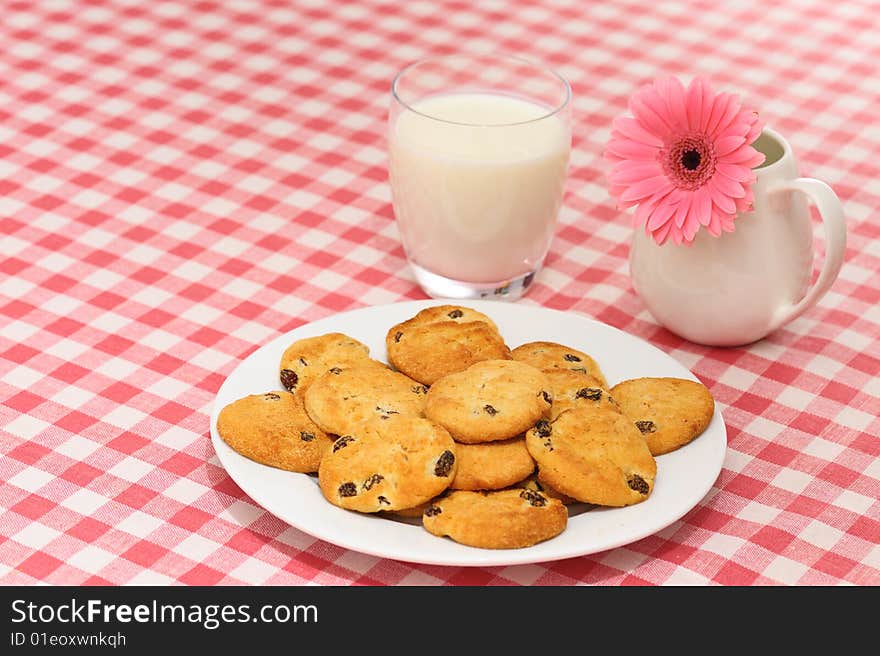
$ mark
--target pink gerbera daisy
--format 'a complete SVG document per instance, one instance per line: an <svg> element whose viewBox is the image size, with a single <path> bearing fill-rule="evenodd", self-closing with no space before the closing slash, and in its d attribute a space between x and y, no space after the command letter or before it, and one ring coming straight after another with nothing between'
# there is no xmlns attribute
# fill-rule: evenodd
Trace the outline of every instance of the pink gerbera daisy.
<svg viewBox="0 0 880 656"><path fill-rule="evenodd" d="M753 199L751 187L756 178L753 168L764 161L764 155L751 146L763 129L756 112L744 109L736 96L726 93L714 94L705 78L696 77L686 89L678 79L670 77L656 80L638 90L630 99L629 107L632 117L622 116L615 119L604 157L612 166L609 176L610 193L617 198L620 208L637 206L633 219L636 226L643 225L659 245L670 239L676 244L691 243L702 225L714 236L733 230L736 213L750 209Z"/></svg>

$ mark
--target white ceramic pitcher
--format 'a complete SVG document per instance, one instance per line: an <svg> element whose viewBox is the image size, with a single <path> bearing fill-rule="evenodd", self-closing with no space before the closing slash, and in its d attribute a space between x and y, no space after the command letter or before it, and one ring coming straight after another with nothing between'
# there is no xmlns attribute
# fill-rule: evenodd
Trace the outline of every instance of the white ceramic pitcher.
<svg viewBox="0 0 880 656"><path fill-rule="evenodd" d="M755 210L742 213L736 219L734 231L715 237L701 228L690 247L669 242L660 247L641 227L635 229L630 252L630 270L633 286L653 316L672 332L693 342L715 346L731 346L747 344L762 338L806 311L824 295L837 277L843 261L846 239L846 228L840 200L827 184L816 179L799 177L797 165L789 143L776 131L766 127L753 146L765 154L765 163L755 169L757 180L753 186ZM826 241L825 260L816 282L810 287L814 251L808 198L816 206L824 222Z"/></svg>

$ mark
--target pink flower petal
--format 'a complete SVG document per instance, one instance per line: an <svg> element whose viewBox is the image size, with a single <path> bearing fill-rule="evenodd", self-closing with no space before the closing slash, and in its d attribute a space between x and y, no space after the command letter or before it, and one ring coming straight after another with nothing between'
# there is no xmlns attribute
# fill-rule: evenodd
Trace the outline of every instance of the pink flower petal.
<svg viewBox="0 0 880 656"><path fill-rule="evenodd" d="M754 157L745 163L752 169L764 163L766 156L761 152L754 149Z"/></svg>
<svg viewBox="0 0 880 656"><path fill-rule="evenodd" d="M688 118L688 125L691 130L695 132L701 132L705 123L704 117L704 101L712 95L707 81L703 78L698 76L692 80L687 90L686 101L686 111ZM711 110L711 106L705 109Z"/></svg>
<svg viewBox="0 0 880 656"><path fill-rule="evenodd" d="M721 233L721 229L722 221L721 215L714 212L709 223L707 226L708 231L714 236L718 237Z"/></svg>
<svg viewBox="0 0 880 656"><path fill-rule="evenodd" d="M675 132L686 132L688 129L687 115L685 109L685 89L681 82L677 78L670 76L656 80L655 85L656 92L663 100L668 121Z"/></svg>
<svg viewBox="0 0 880 656"><path fill-rule="evenodd" d="M744 137L740 136L725 136L715 141L715 155L719 158L723 157L733 152L745 143Z"/></svg>
<svg viewBox="0 0 880 656"><path fill-rule="evenodd" d="M667 196L666 201L667 202L672 205L676 205L681 202L684 197L688 192L682 190L677 188L673 188Z"/></svg>
<svg viewBox="0 0 880 656"><path fill-rule="evenodd" d="M716 98L711 111L710 116L707 122L705 131L707 135L715 136L715 131L720 121L726 113L731 103L731 98L729 94L725 93L721 93Z"/></svg>
<svg viewBox="0 0 880 656"><path fill-rule="evenodd" d="M748 145L743 146L718 158L728 164L739 164L750 168L755 165L753 162L760 163L764 160L764 155Z"/></svg>
<svg viewBox="0 0 880 656"><path fill-rule="evenodd" d="M695 190L693 195L690 214L696 222L702 225L708 224L712 214L712 209L713 205L710 190L705 186Z"/></svg>
<svg viewBox="0 0 880 656"><path fill-rule="evenodd" d="M678 130L686 128L686 122L680 122L675 118L676 110L683 110L685 89L678 79L670 76L656 80L647 99L655 111L662 116L671 129Z"/></svg>
<svg viewBox="0 0 880 656"><path fill-rule="evenodd" d="M738 212L749 212L753 210L753 205L754 199L753 192L751 187L746 187L746 194L743 198L735 199L737 206Z"/></svg>
<svg viewBox="0 0 880 656"><path fill-rule="evenodd" d="M661 175L642 180L632 185L621 195L620 199L624 202L638 200L649 197L662 188L668 183L667 177Z"/></svg>
<svg viewBox="0 0 880 656"><path fill-rule="evenodd" d="M651 202L647 201L639 205L633 215L633 219L632 223L634 228L647 223L648 218L655 206Z"/></svg>
<svg viewBox="0 0 880 656"><path fill-rule="evenodd" d="M658 245L663 245L666 241L669 236L672 229L672 222L668 222L652 233L653 238Z"/></svg>
<svg viewBox="0 0 880 656"><path fill-rule="evenodd" d="M655 160L659 147L650 146L624 137L614 139L607 144L606 149L606 155L611 155L619 157L625 160L629 159L642 160Z"/></svg>
<svg viewBox="0 0 880 656"><path fill-rule="evenodd" d="M666 203L662 203L654 206L646 224L647 229L653 232L667 223L672 217L675 207L672 205Z"/></svg>
<svg viewBox="0 0 880 656"><path fill-rule="evenodd" d="M665 111L664 103L659 97L653 87L649 86L631 97L629 107L633 115L646 130L656 135L668 135L672 130L664 115Z"/></svg>
<svg viewBox="0 0 880 656"><path fill-rule="evenodd" d="M662 167L656 162L629 161L625 160L616 164L609 175L609 179L616 185L627 185L632 184L640 180L659 176L663 174Z"/></svg>
<svg viewBox="0 0 880 656"><path fill-rule="evenodd" d="M734 136L732 135L746 137L751 129L752 123L746 112L742 111L740 115L733 120L723 132L720 136Z"/></svg>
<svg viewBox="0 0 880 656"><path fill-rule="evenodd" d="M726 108L724 114L720 117L711 134L711 136L715 137L723 135L730 125L738 116L741 110L741 106L739 102L734 96L730 96L729 103Z"/></svg>
<svg viewBox="0 0 880 656"><path fill-rule="evenodd" d="M698 85L699 78L695 78L690 84L687 89L686 96L685 108L688 120L688 129L691 131L697 131L700 123L700 115L702 108L701 104L702 100L702 92Z"/></svg>
<svg viewBox="0 0 880 656"><path fill-rule="evenodd" d="M704 78L701 78L701 87L702 93L701 112L699 126L699 132L705 132L711 113L714 103L715 96L712 91L709 81Z"/></svg>
<svg viewBox="0 0 880 656"><path fill-rule="evenodd" d="M658 189L651 197L649 200L652 204L674 205L670 201L670 194L677 189L670 181L667 186Z"/></svg>
<svg viewBox="0 0 880 656"><path fill-rule="evenodd" d="M723 193L716 181L724 176L716 176L711 182L707 184L713 205L720 211L727 213L736 213L736 204L734 198L727 194ZM740 193L745 194L741 187L740 188ZM737 184L732 182L730 184Z"/></svg>
<svg viewBox="0 0 880 656"><path fill-rule="evenodd" d="M684 223L681 230L683 237L687 240L691 240L699 229L701 225L698 214L696 212L692 201L691 207L691 211L686 215Z"/></svg>
<svg viewBox="0 0 880 656"><path fill-rule="evenodd" d="M746 196L741 200L751 206L754 202L754 193L751 187L746 189Z"/></svg>
<svg viewBox="0 0 880 656"><path fill-rule="evenodd" d="M662 147L662 141L658 136L651 133L644 129L635 119L627 117L618 117L613 122L613 128L618 131L624 136L635 141L651 146Z"/></svg>
<svg viewBox="0 0 880 656"><path fill-rule="evenodd" d="M752 211L751 202L743 198L741 199L735 199L735 203L737 207L737 213L744 213Z"/></svg>
<svg viewBox="0 0 880 656"><path fill-rule="evenodd" d="M732 213L722 212L718 212L719 221L723 230L725 226L731 226L731 230L734 225L734 222L738 216L738 213L734 212Z"/></svg>
<svg viewBox="0 0 880 656"><path fill-rule="evenodd" d="M716 194L731 199L745 197L745 191L742 185L738 182L722 174L716 174L709 183L713 191L713 200Z"/></svg>
<svg viewBox="0 0 880 656"><path fill-rule="evenodd" d="M681 201L677 204L675 208L674 221L675 227L680 229L684 225L691 210L691 194L683 195Z"/></svg>
<svg viewBox="0 0 880 656"><path fill-rule="evenodd" d="M731 163L727 163L726 161L718 161L716 164L716 172L721 174L737 182L746 182L754 178L754 174L749 167Z"/></svg>

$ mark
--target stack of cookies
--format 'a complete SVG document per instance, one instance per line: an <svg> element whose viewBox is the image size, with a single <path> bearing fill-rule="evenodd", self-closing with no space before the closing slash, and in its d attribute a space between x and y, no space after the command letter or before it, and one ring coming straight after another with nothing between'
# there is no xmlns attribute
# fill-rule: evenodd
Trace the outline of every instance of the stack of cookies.
<svg viewBox="0 0 880 656"><path fill-rule="evenodd" d="M537 340L510 349L490 316L466 307L438 304L386 330L387 363L371 358L367 345L338 332L294 341L284 352L279 363L279 389L238 399L221 410L217 424L219 436L237 452L258 462L294 472L317 473L322 495L332 504L352 511L420 518L426 531L471 546L494 549L527 547L560 534L566 527L571 503L618 507L643 502L653 492L658 456L688 444L707 428L714 412L714 400L706 387L688 379L639 377L610 386L593 356L562 344Z"/></svg>

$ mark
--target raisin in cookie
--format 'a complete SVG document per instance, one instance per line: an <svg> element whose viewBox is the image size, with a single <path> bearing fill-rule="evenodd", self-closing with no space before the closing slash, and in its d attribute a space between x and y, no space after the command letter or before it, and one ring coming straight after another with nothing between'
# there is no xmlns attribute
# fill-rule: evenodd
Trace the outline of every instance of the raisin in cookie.
<svg viewBox="0 0 880 656"><path fill-rule="evenodd" d="M323 456L334 441L311 420L304 409L302 399L286 391L275 391L240 398L221 409L217 421L217 431L223 441L240 454L259 463L290 471L306 473L316 472Z"/></svg>
<svg viewBox="0 0 880 656"><path fill-rule="evenodd" d="M551 420L567 410L583 406L606 405L618 410L616 404L602 381L588 374L584 374L565 369L549 369L544 371L549 381L552 399Z"/></svg>
<svg viewBox="0 0 880 656"><path fill-rule="evenodd" d="M541 483L538 479L537 473L534 473L521 481L518 482L512 487L522 489L529 489L541 493L546 496L560 500L565 505L569 505L579 503L576 499L565 494L561 493L545 483Z"/></svg>
<svg viewBox="0 0 880 656"><path fill-rule="evenodd" d="M544 416L549 416L552 398L549 392L549 383L544 373L527 364L511 360L487 360L472 365L462 371L442 377L428 391L424 415L446 428L458 442L477 443L508 439L523 432Z"/></svg>
<svg viewBox="0 0 880 656"><path fill-rule="evenodd" d="M659 455L673 451L689 443L705 431L712 419L715 405L713 397L706 386L696 381L677 378L647 377L623 381L614 386L611 391L623 413L632 420L641 433L653 455Z"/></svg>
<svg viewBox="0 0 880 656"><path fill-rule="evenodd" d="M567 508L558 500L531 489L510 489L486 492L466 491L454 491L435 501L423 513L423 527L436 536L448 536L455 541L470 546L491 549L508 549L528 547L559 535L566 528L568 517Z"/></svg>
<svg viewBox="0 0 880 656"><path fill-rule="evenodd" d="M287 391L303 393L310 383L329 370L368 365L383 367L386 365L370 358L368 346L342 333L329 333L322 335L298 340L288 346L282 354L279 367L279 376L281 383Z"/></svg>
<svg viewBox="0 0 880 656"><path fill-rule="evenodd" d="M511 439L477 444L458 443L456 451L458 463L456 475L450 486L452 489L471 490L489 490L500 489L515 484L528 476L534 471L535 463L528 450L523 435Z"/></svg>
<svg viewBox="0 0 880 656"><path fill-rule="evenodd" d="M430 385L443 376L462 370L476 362L491 359L510 359L510 351L491 319L481 313L464 307L445 305L423 310L410 319L391 327L385 336L389 362L398 370L423 384Z"/></svg>
<svg viewBox="0 0 880 656"><path fill-rule="evenodd" d="M408 416L396 416L386 421L362 424L356 431L338 438L322 460L319 470L319 483L322 493L329 502L340 507L363 512L390 511L411 508L434 498L446 489L454 478L456 469L455 444L446 430L423 418Z"/></svg>
<svg viewBox="0 0 880 656"><path fill-rule="evenodd" d="M599 505L620 507L645 501L652 492L657 469L656 463L640 433L626 416L611 407L600 405L565 411L551 422L541 420L526 435L527 447L538 464L538 481L580 501Z"/></svg>
<svg viewBox="0 0 880 656"><path fill-rule="evenodd" d="M606 390L608 386L605 377L598 364L591 356L583 352L558 343L542 341L537 341L520 345L511 351L511 355L514 360L524 362L542 370L555 369L564 369L592 376L599 381L602 387Z"/></svg>
<svg viewBox="0 0 880 656"><path fill-rule="evenodd" d="M358 366L346 369L332 369L310 384L305 393L305 408L315 423L327 432L339 435L354 432L364 422L374 420L384 421L397 415L423 416L427 389L421 384L398 372L372 366Z"/></svg>

